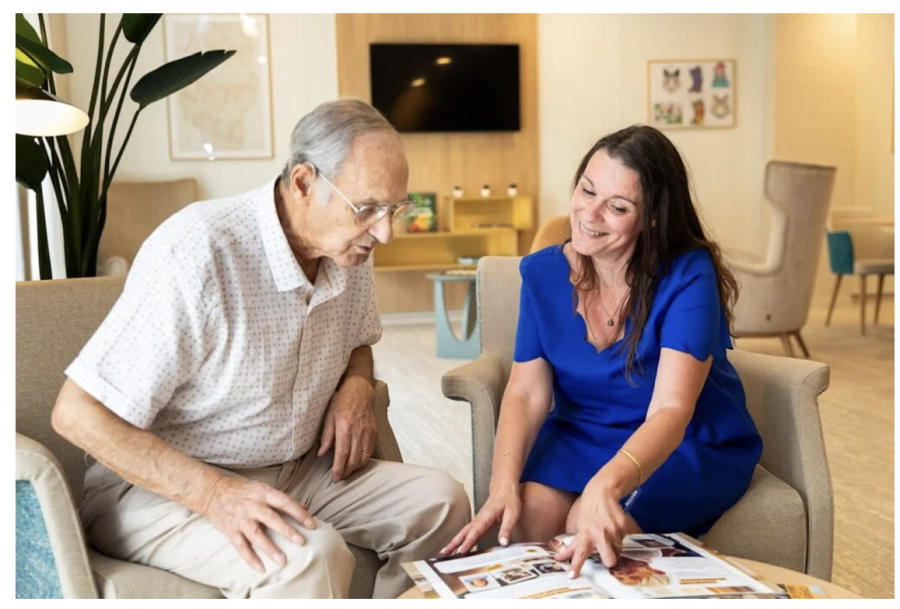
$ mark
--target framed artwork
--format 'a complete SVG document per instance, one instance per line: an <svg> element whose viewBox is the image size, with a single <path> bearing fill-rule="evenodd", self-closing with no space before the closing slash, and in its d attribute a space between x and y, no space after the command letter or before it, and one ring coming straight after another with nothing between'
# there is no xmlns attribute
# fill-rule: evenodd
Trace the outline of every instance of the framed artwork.
<svg viewBox="0 0 900 609"><path fill-rule="evenodd" d="M722 128L733 128L736 123L736 61L723 59L702 59L698 60L652 60L648 62L648 124L659 129Z"/></svg>
<svg viewBox="0 0 900 609"><path fill-rule="evenodd" d="M165 58L167 62L202 51L220 49L237 51L233 56L188 87L167 98L170 156L174 160L265 159L274 157L270 80L270 56L268 34L268 16L264 14L166 14L164 18Z"/></svg>

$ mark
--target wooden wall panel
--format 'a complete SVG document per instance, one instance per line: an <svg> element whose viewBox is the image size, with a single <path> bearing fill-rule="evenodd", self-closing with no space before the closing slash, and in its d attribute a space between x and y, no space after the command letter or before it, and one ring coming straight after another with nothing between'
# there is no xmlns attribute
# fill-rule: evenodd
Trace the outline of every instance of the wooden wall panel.
<svg viewBox="0 0 900 609"><path fill-rule="evenodd" d="M475 195L483 184L490 184L495 194L504 193L509 182L517 183L519 194L534 198L534 226L537 227L538 194L537 21L535 14L338 14L337 19L337 38L338 82L340 95L357 97L371 103L369 68L369 44L377 42L440 43L503 43L520 45L521 131L512 133L401 133L410 166L410 191L437 192L439 205L455 185L461 186L468 196ZM433 306L430 281L426 280L423 273L381 273L377 274L379 292L388 290L392 293L378 296L384 312L431 310ZM534 232L530 231L520 237L520 253L527 253Z"/></svg>

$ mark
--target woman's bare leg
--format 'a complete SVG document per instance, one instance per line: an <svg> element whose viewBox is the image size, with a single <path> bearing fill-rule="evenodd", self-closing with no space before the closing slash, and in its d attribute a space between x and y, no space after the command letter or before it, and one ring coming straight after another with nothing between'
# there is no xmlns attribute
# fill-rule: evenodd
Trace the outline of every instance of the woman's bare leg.
<svg viewBox="0 0 900 609"><path fill-rule="evenodd" d="M520 493L522 500L522 512L513 533L513 542L546 542L554 536L564 533L567 517L572 506L578 498L577 494L556 489L534 482L527 482L520 485Z"/></svg>

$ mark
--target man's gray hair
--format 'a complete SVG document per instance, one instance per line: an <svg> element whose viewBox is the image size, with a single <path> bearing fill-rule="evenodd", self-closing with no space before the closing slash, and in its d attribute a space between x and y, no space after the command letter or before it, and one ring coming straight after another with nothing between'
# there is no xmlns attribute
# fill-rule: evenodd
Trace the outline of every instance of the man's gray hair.
<svg viewBox="0 0 900 609"><path fill-rule="evenodd" d="M304 163L311 163L331 181L337 175L350 150L351 144L356 137L373 131L389 131L397 135L396 131L378 110L361 100L352 98L342 98L322 103L302 118L295 127L291 137L289 157L282 173L282 182L289 184L291 172L295 166Z"/></svg>

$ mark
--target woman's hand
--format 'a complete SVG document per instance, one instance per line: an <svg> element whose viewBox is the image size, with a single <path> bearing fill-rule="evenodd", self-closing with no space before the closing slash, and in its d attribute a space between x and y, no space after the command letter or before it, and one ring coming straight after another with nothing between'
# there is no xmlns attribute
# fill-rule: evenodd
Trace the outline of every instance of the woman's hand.
<svg viewBox="0 0 900 609"><path fill-rule="evenodd" d="M575 536L566 549L559 553L555 559L562 561L571 561L570 578L578 577L584 562L591 553L596 550L605 566L609 569L616 564L625 535L629 533L629 520L619 503L619 499L609 486L602 483L595 478L585 487L585 491L570 511L570 524L574 516L577 523Z"/></svg>
<svg viewBox="0 0 900 609"><path fill-rule="evenodd" d="M462 529L440 553L441 557L452 553L461 554L467 553L487 530L496 523L500 522L499 536L500 544L504 546L508 544L511 532L517 521L521 512L521 500L518 493L518 485L510 485L501 490L491 493L486 503L471 522Z"/></svg>

